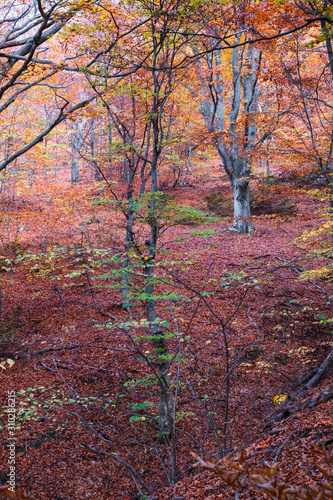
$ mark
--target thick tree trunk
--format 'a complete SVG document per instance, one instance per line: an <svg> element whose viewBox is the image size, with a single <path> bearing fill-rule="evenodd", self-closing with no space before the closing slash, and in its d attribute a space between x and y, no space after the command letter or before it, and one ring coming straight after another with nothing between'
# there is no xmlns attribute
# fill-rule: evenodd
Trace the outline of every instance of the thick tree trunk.
<svg viewBox="0 0 333 500"><path fill-rule="evenodd" d="M222 168L227 172L233 193L234 219L232 226L232 229L240 233L250 233L255 229L251 221L250 196L250 190L249 186L250 176L250 168L246 163L246 159L237 157L233 158L226 152L223 145L219 145L218 150L219 151L222 163Z"/></svg>
<svg viewBox="0 0 333 500"><path fill-rule="evenodd" d="M254 228L250 218L251 215L250 210L250 200L249 177L242 177L238 178L232 174L229 176L232 188L234 204L234 221L232 225L232 229L240 233L248 233L252 232Z"/></svg>

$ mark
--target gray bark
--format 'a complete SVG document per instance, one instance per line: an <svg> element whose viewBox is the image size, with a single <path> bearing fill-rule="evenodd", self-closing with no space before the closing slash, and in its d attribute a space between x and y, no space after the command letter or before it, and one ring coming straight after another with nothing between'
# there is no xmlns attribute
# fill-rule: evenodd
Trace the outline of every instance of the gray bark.
<svg viewBox="0 0 333 500"><path fill-rule="evenodd" d="M192 147L191 145L187 145L185 148L185 159L186 157L185 164L188 174L192 172L191 164L192 152Z"/></svg>
<svg viewBox="0 0 333 500"><path fill-rule="evenodd" d="M331 350L328 356L327 356L322 364L316 372L314 376L306 383L306 388L309 389L313 387L314 387L333 365L333 350Z"/></svg>
<svg viewBox="0 0 333 500"><path fill-rule="evenodd" d="M95 157L96 151L96 146L95 127L95 123L94 119L92 119L90 125L90 147L91 151L92 163L94 170L94 176L95 180L99 182L102 181L102 177L99 167L98 169L98 164Z"/></svg>
<svg viewBox="0 0 333 500"><path fill-rule="evenodd" d="M83 144L83 131L85 126L84 122L80 122L75 124L75 130L71 134L72 159L71 164L71 183L73 184L79 181L79 164L80 150Z"/></svg>
<svg viewBox="0 0 333 500"><path fill-rule="evenodd" d="M234 205L234 221L232 227L232 229L240 233L250 233L254 228L250 219L250 198L249 179L250 171L246 167L244 160L240 160L233 171L229 176L232 188Z"/></svg>

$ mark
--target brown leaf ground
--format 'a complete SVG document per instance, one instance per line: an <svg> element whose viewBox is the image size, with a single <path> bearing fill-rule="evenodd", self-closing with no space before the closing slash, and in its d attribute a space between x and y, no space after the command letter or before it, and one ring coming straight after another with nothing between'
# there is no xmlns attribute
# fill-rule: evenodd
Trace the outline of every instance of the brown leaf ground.
<svg viewBox="0 0 333 500"><path fill-rule="evenodd" d="M157 266L157 275L165 280L156 285L157 293L169 290L183 294L187 301L163 299L158 302L158 315L171 326L165 328L183 335L185 356L181 371L188 382L178 390L177 435L178 483L171 489L159 461L170 471L167 446L156 444L156 427L151 418L155 411L154 406L135 410L129 406L147 401L157 403L157 388L133 383L150 373L140 354L149 357L150 344L148 340L132 341L124 331L107 328L105 322L128 321L128 315L119 308L119 293L112 289L92 288L85 273L76 278L64 277L89 261L89 254L77 246L74 254L65 253L49 272L44 272L46 264L40 264L29 274L30 264L20 263L14 266L14 280L2 269L1 360L12 359L16 364L0 371L2 413L1 480L5 484L8 465L6 417L7 390L17 391L17 407L21 409L18 419L16 459L17 485L37 500L101 499L139 499L128 471L112 458L115 453L137 468L142 477L155 491L151 498L222 499L232 498L219 479L208 473L196 473L190 469L193 462L190 451L202 452L203 441L206 455L218 457L218 446L209 422L209 413L214 408L219 438L221 442L226 403L224 379L226 358L224 341L217 315L225 320L233 314L226 328L230 363L234 368L230 382L229 409L226 445L228 451L244 448L259 462L272 459L288 436L296 430L279 454L280 475L297 483L315 480L317 473L309 449L312 443L326 442L327 450L332 448L332 399L312 407L310 402L331 390L332 377L326 378L300 401L299 409L285 421L263 431L274 409L273 396L293 393L299 386L300 376L321 363L332 348L333 340L329 324L320 323L319 315L332 317L331 283L318 280L313 283L298 280L299 271L319 265L300 245L291 243L306 229L318 225L323 217L316 211L325 204L301 192L291 195L298 212L282 217L275 215L254 217L255 233L241 236L229 230L230 218L202 226L182 225L171 228L161 240L163 251L158 259L169 264ZM177 203L204 209L206 196L216 191L229 192L224 180L207 178L172 193ZM104 224L102 236L95 227L91 237L100 247L121 249L122 220L102 207L97 215ZM39 234L32 222L30 233L17 244L17 251L38 251ZM60 240L63 248L69 248L72 239L67 235L70 225L64 218ZM93 434L94 424L111 435L112 448ZM196 300L196 291L212 294L205 296L215 315L203 303ZM134 325L129 334L133 339L146 330ZM169 348L176 353L179 343L171 335ZM136 321L144 317L143 307L138 305ZM29 219L29 210L24 205L17 209ZM94 454L86 445L112 455ZM97 214L86 206L86 218ZM175 363L171 369L172 377L176 377L178 367ZM102 273L115 263L101 265ZM93 285L104 285L106 281L96 280ZM8 247L3 246L3 254L8 255Z"/></svg>

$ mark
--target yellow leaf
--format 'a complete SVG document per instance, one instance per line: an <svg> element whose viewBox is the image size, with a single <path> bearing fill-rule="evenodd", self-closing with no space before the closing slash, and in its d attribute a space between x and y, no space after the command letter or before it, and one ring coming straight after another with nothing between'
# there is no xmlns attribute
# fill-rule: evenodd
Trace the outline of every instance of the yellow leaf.
<svg viewBox="0 0 333 500"><path fill-rule="evenodd" d="M10 367L14 365L15 363L13 360L8 358L7 360L7 364L8 363Z"/></svg>
<svg viewBox="0 0 333 500"><path fill-rule="evenodd" d="M273 397L273 402L275 406L279 405L280 404L288 398L288 396L286 395L277 395Z"/></svg>

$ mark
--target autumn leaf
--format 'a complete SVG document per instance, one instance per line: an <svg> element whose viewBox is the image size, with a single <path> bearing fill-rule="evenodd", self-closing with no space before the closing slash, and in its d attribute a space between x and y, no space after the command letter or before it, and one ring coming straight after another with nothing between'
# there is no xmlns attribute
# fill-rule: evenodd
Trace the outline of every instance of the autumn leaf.
<svg viewBox="0 0 333 500"><path fill-rule="evenodd" d="M12 491L13 487L12 487L4 485L0 487L0 493L10 499L15 499L20 500L29 499L30 497L27 493L22 490L14 488L14 491Z"/></svg>

